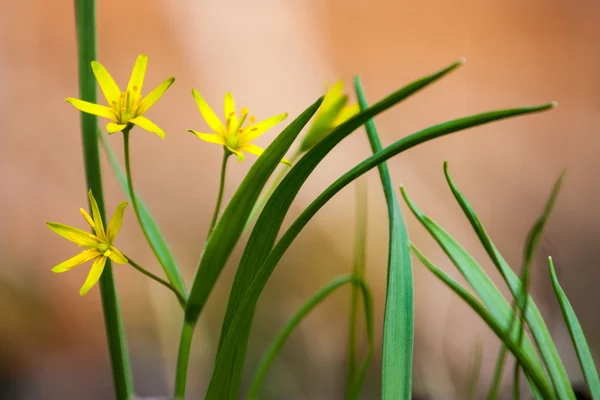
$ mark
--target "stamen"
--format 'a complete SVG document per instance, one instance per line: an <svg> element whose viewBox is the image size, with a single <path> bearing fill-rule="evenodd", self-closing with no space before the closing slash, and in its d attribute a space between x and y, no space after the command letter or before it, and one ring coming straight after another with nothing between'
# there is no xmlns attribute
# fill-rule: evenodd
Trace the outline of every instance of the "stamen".
<svg viewBox="0 0 600 400"><path fill-rule="evenodd" d="M254 123L256 121L256 117L254 116L250 116L249 121L250 124Z"/></svg>
<svg viewBox="0 0 600 400"><path fill-rule="evenodd" d="M134 85L132 89L133 89L134 92L137 92L138 90L138 89L137 85Z"/></svg>

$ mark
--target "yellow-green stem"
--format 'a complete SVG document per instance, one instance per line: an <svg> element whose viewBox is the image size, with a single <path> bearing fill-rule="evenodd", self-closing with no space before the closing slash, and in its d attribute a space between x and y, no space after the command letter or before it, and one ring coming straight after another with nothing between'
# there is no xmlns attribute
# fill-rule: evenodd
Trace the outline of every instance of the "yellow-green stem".
<svg viewBox="0 0 600 400"><path fill-rule="evenodd" d="M185 305L186 301L178 291L167 281L155 275L139 265L126 255L129 264L137 270L151 279L159 283L167 288L173 292L176 296L178 300L181 304Z"/></svg>
<svg viewBox="0 0 600 400"><path fill-rule="evenodd" d="M224 191L226 173L227 163L229 157L232 153L224 146L224 151L221 168L220 177L220 181L219 190L215 207L212 218L207 237L207 241L211 234L218 220L219 215Z"/></svg>
<svg viewBox="0 0 600 400"><path fill-rule="evenodd" d="M175 400L185 400L186 383L187 371L189 362L191 346L195 325L195 321L184 320L184 323L181 334L179 348L177 364L175 386Z"/></svg>

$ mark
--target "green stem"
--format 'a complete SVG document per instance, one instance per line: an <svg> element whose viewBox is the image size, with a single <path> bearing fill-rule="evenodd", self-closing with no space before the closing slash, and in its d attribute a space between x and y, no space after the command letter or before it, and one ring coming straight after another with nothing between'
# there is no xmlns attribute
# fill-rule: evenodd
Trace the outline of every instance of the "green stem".
<svg viewBox="0 0 600 400"><path fill-rule="evenodd" d="M155 275L139 265L127 256L125 256L127 259L129 264L137 270L151 279L159 283L167 288L173 292L176 296L179 302L184 305L186 304L186 300L182 296L169 282Z"/></svg>
<svg viewBox="0 0 600 400"><path fill-rule="evenodd" d="M364 279L366 248L367 195L367 182L365 178L360 178L356 183L356 205L354 249L354 255L352 275L359 278ZM357 323L359 292L360 288L354 285L351 290L351 298L349 323L348 356L347 381L346 393L349 394L356 376L358 346L357 341Z"/></svg>
<svg viewBox="0 0 600 400"><path fill-rule="evenodd" d="M124 144L124 156L126 173L127 183L129 194L134 211L140 227L147 241L154 251L154 248L152 242L146 229L141 216L136 194L133 187L130 159L130 149L129 144L131 125L128 126L122 131ZM186 303L186 298L185 289L183 289L183 293L173 286L169 285L171 289L177 292L177 297L183 308Z"/></svg>
<svg viewBox="0 0 600 400"><path fill-rule="evenodd" d="M190 355L191 345L195 326L195 322L184 319L184 323L180 339L176 373L175 390L175 400L182 400L185 398L186 382L187 372Z"/></svg>
<svg viewBox="0 0 600 400"><path fill-rule="evenodd" d="M100 279L100 290L107 338L116 400L128 400L133 394L133 386L129 358L117 295L113 277L111 264L108 260ZM75 0L75 5L78 54L79 90L81 99L92 103L97 102L96 87L96 82L90 66L91 61L96 60L96 33L95 0ZM105 214L97 134L97 117L91 114L81 113L81 128L86 180L88 188L92 190L103 219Z"/></svg>
<svg viewBox="0 0 600 400"><path fill-rule="evenodd" d="M294 330L310 312L338 288L348 283L351 283L362 291L367 323L367 336L369 340L369 353L366 358L370 361L370 356L372 352L374 340L373 327L373 320L372 297L368 288L363 279L351 275L341 277L331 282L317 292L299 309L279 332L277 336L265 354L263 358L252 382L246 398L249 400L253 400L257 398L260 388L269 368L285 342ZM354 391L360 387L360 383L353 385ZM359 393L355 393L351 398L357 397Z"/></svg>
<svg viewBox="0 0 600 400"><path fill-rule="evenodd" d="M232 153L224 146L224 152L222 162L220 177L220 182L218 195L217 200L213 214L207 237L207 241L213 231L218 219L221 207L224 190L226 173L227 161L229 157Z"/></svg>

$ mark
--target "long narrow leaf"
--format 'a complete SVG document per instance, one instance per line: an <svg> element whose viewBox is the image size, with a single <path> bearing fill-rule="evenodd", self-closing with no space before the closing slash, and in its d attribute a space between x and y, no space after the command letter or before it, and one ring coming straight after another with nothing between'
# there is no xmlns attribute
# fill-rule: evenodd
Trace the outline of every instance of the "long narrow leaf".
<svg viewBox="0 0 600 400"><path fill-rule="evenodd" d="M533 338L539 350L555 389L561 399L573 399L574 396L567 373L548 329L535 302L530 298L525 316ZM447 163L444 167L446 179L453 194L473 228L483 246L507 285L513 297L517 298L521 292L521 281L499 252L490 238L481 222L464 196L459 190L453 181L449 173Z"/></svg>
<svg viewBox="0 0 600 400"><path fill-rule="evenodd" d="M157 224L150 212L139 195L136 190L136 195L140 217L140 226L152 250L163 269L167 278L171 284L179 293L183 299L187 299L188 294L179 268L170 250L168 245ZM99 139L107 156L114 173L127 198L131 201L126 177L116 158L114 153L106 137L100 132L98 132Z"/></svg>
<svg viewBox="0 0 600 400"><path fill-rule="evenodd" d="M270 366L285 342L294 330L304 319L307 315L311 312L324 300L337 289L348 283L358 286L363 300L363 305L365 310L367 330L367 335L369 350L366 358L370 359L373 353L374 347L374 326L372 297L369 289L364 279L353 275L349 275L335 279L317 292L296 312L288 322L280 331L263 357L259 367L248 392L247 399L252 400L256 399L263 381ZM354 383L351 387L357 387Z"/></svg>
<svg viewBox="0 0 600 400"><path fill-rule="evenodd" d="M272 272L289 246L314 215L337 193L356 178L390 158L419 144L450 133L502 119L551 109L555 104L546 104L540 106L511 109L488 112L443 123L423 130L402 139L398 141L360 163L338 179L316 198L294 222L277 243L260 268L254 279L246 287L246 293L239 303L239 308L231 319L228 332L222 341L213 376L219 371L219 375L226 379L225 371L229 371L231 360L235 355L236 347L240 339L247 337L238 335L242 329L247 330L251 324L254 309L257 301ZM286 185L291 185L295 181L294 170L300 167L303 160L312 155L310 151L289 173L268 202L277 204L286 189ZM276 209L265 208L259 219L272 218L272 214ZM319 148L322 140L312 151ZM312 153L314 157L319 153Z"/></svg>
<svg viewBox="0 0 600 400"><path fill-rule="evenodd" d="M539 368L536 355L532 355L525 351L514 342L513 335L506 334L505 321L496 319L492 313L471 294L456 281L430 262L417 248L411 245L411 249L417 257L429 270L473 309L492 330L507 346L510 350L522 363L524 369L545 399L555 399L553 391L542 370Z"/></svg>
<svg viewBox="0 0 600 400"><path fill-rule="evenodd" d="M338 127L306 153L288 173L269 199L254 227L243 254L234 280L222 329L218 355L216 364L208 391L208 398L222 400L237 399L241 382L241 374L256 301L251 304L241 302L248 291L250 283L257 275L257 271L270 253L282 223L295 197L306 180L321 161L337 144L369 119L391 107L460 66L462 60L434 74L427 76L408 85L353 117ZM227 349L227 358L221 355L224 338L229 334L230 324L235 313L241 306L249 308L247 317L249 322L235 330L237 347Z"/></svg>
<svg viewBox="0 0 600 400"><path fill-rule="evenodd" d="M574 310L564 291L559 283L552 259L550 256L548 260L550 274L554 290L562 312L564 319L569 331L579 362L592 398L595 400L600 400L600 378L582 328Z"/></svg>
<svg viewBox="0 0 600 400"><path fill-rule="evenodd" d="M388 211L388 257L386 298L384 318L382 361L382 399L410 399L412 395L412 375L414 332L414 284L410 253L408 249L409 240L406 227L392 183L387 163L383 162L378 167ZM382 150L382 145L373 120L369 120L365 125L372 151L374 154ZM360 78L355 77L355 89L360 109L366 109L368 106Z"/></svg>

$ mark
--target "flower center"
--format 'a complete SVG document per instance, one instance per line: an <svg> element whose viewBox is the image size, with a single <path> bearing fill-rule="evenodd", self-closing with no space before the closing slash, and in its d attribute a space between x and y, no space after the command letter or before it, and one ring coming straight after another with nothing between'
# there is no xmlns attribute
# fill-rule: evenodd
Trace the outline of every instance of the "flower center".
<svg viewBox="0 0 600 400"><path fill-rule="evenodd" d="M118 117L118 123L125 124L131 119L135 118L138 114L140 106L141 100L141 94L138 88L135 84L131 90L126 91L121 93L118 102L113 100L112 104L112 108L116 113Z"/></svg>
<svg viewBox="0 0 600 400"><path fill-rule="evenodd" d="M256 130L256 128L251 126L255 121L257 117L251 116L249 118L249 112L246 106L241 111L241 115L239 121L234 121L235 113L236 112L232 112L226 116L226 128L227 134L225 138L226 144L230 147L234 149L238 147L240 143L243 139L243 135L248 132ZM243 126L246 121L248 121L249 126Z"/></svg>
<svg viewBox="0 0 600 400"><path fill-rule="evenodd" d="M107 243L102 242L97 245L97 249L101 252L104 253L109 250L109 246L110 247Z"/></svg>

